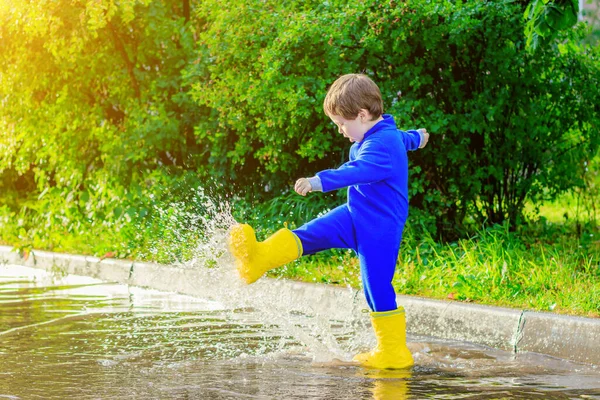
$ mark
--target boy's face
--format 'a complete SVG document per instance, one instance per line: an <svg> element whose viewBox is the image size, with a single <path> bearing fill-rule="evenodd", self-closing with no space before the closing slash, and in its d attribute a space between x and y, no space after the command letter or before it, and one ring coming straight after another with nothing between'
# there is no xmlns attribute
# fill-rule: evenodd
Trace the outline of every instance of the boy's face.
<svg viewBox="0 0 600 400"><path fill-rule="evenodd" d="M347 138L352 142L358 142L362 141L366 132L370 129L370 125L364 123L365 119L363 115L359 114L356 119L350 120L346 119L341 116L333 115L329 115L330 119L337 125L339 131L343 136Z"/></svg>

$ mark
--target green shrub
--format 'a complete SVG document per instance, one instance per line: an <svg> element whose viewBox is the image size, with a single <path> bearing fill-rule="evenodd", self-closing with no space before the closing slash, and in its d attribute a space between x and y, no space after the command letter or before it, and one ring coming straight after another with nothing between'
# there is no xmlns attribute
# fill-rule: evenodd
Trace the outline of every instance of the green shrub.
<svg viewBox="0 0 600 400"><path fill-rule="evenodd" d="M0 200L14 210L37 202L38 197L88 198L95 191L110 187L134 188L156 169L163 168L177 175L194 168L203 151L193 138L193 127L202 112L191 102L180 70L194 57L194 29L183 20L180 1L160 2L148 0L128 0L115 2L66 1L41 0L33 3L19 0L0 7L0 96L2 103L0 118L0 173L2 188Z"/></svg>
<svg viewBox="0 0 600 400"><path fill-rule="evenodd" d="M212 186L210 182L200 181L193 171L206 160L205 151L194 139L193 128L203 111L195 105L188 94L189 87L180 71L195 58L194 26L186 20L186 1L127 0L114 2L65 1L41 0L33 3L19 0L0 4L0 205L2 218L0 240L26 249L31 247L125 257L140 256L149 239L173 244L177 239L170 236L173 227L153 215L161 211L189 209L195 207L189 199L199 185Z"/></svg>
<svg viewBox="0 0 600 400"><path fill-rule="evenodd" d="M123 256L134 256L150 236L168 237L169 224L145 226L143 235L128 225L139 227L157 206L192 211L197 187L211 189L221 200L232 193L240 205L237 218L262 218L265 233L286 221L296 226L344 200L344 193L297 198L289 189L297 178L340 165L347 159L349 146L321 110L327 86L342 73L363 72L373 77L382 90L387 111L394 114L401 129L427 127L433 134L428 148L411 154L411 226L452 240L485 225L507 221L517 226L525 201L536 203L573 188L592 187L585 169L598 149L599 54L558 41L539 48L535 54L526 53L523 13L527 2L498 1L464 2L413 0L402 2L358 1L270 1L248 0L195 2L136 0L111 2L20 0L0 5L0 208L3 222L0 240L25 247L35 245L67 249L88 239L96 254L118 245Z"/></svg>
<svg viewBox="0 0 600 400"><path fill-rule="evenodd" d="M263 187L279 192L298 177L341 164L346 148L321 110L327 85L344 72L366 72L381 86L387 111L396 116L400 128L426 127L433 133L429 148L413 155L412 203L430 217L427 226L434 224L440 234L447 238L484 224L510 222L513 227L519 222L526 198L535 201L581 185L584 163L596 154L600 139L596 133L600 116L600 71L597 55L560 43L540 48L533 56L526 51L523 19L524 5L511 1L460 2L413 0L399 3L374 1L310 3L291 1L265 3L257 0L240 0L221 7L214 1L205 1L197 12L206 23L200 35L202 62L196 67L206 74L195 86L194 97L198 103L213 110L214 118L199 122L196 132L199 139L208 141L220 175L260 193Z"/></svg>

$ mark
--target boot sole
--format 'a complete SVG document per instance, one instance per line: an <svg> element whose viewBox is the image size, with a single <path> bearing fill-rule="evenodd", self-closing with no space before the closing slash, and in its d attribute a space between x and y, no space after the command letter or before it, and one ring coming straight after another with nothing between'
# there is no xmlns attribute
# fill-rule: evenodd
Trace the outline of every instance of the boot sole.
<svg viewBox="0 0 600 400"><path fill-rule="evenodd" d="M229 245L230 251L236 260L236 266L240 276L246 283L250 284L257 280L250 277L252 269L251 265L252 255L255 251L256 245L256 239L254 231L248 224L241 224L233 227L230 234L229 241Z"/></svg>
<svg viewBox="0 0 600 400"><path fill-rule="evenodd" d="M250 226L244 224L242 225L237 225L232 228L229 239L229 247L231 252L235 258L246 263L250 261L250 254L252 251L252 242L256 242L254 232Z"/></svg>

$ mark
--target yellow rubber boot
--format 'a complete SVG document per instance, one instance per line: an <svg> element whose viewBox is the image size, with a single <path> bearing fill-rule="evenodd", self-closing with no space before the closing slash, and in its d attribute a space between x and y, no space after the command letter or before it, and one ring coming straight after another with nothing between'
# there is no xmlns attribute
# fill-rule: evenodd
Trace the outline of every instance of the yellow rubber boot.
<svg viewBox="0 0 600 400"><path fill-rule="evenodd" d="M229 239L229 248L236 260L236 266L241 277L246 283L250 284L256 281L267 271L281 266L298 258L302 255L302 244L298 237L291 231L285 228L278 231L263 242L257 242L254 230L248 224L241 224L233 227Z"/></svg>
<svg viewBox="0 0 600 400"><path fill-rule="evenodd" d="M371 312L371 319L372 323L378 343L375 349L370 352L357 354L354 358L354 361L360 362L362 366L381 369L400 369L412 366L414 363L412 356L406 345L406 326L404 309L400 306L398 309L384 312Z"/></svg>

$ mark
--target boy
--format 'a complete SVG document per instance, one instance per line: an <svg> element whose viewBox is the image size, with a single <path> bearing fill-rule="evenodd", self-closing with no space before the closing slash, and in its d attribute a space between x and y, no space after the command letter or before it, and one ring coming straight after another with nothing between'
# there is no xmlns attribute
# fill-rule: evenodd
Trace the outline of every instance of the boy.
<svg viewBox="0 0 600 400"><path fill-rule="evenodd" d="M353 142L350 152L350 161L335 169L321 171L313 177L298 179L294 191L303 196L312 191L331 191L348 186L348 202L293 231L283 228L263 242L258 243L252 228L246 224L233 226L229 244L241 277L248 283L254 282L269 270L283 265L301 256L332 248L351 248L359 255L362 282L378 344L372 352L358 354L353 359L368 367L381 368L405 368L413 365L412 356L406 345L406 331L404 309L396 306L396 297L392 282L404 225L408 214L408 161L406 151L426 146L429 136L425 130L404 132L398 131L391 115L383 115L383 104L380 90L370 78L361 74L350 74L339 77L328 90L324 103L324 111L338 127L340 133Z"/></svg>

